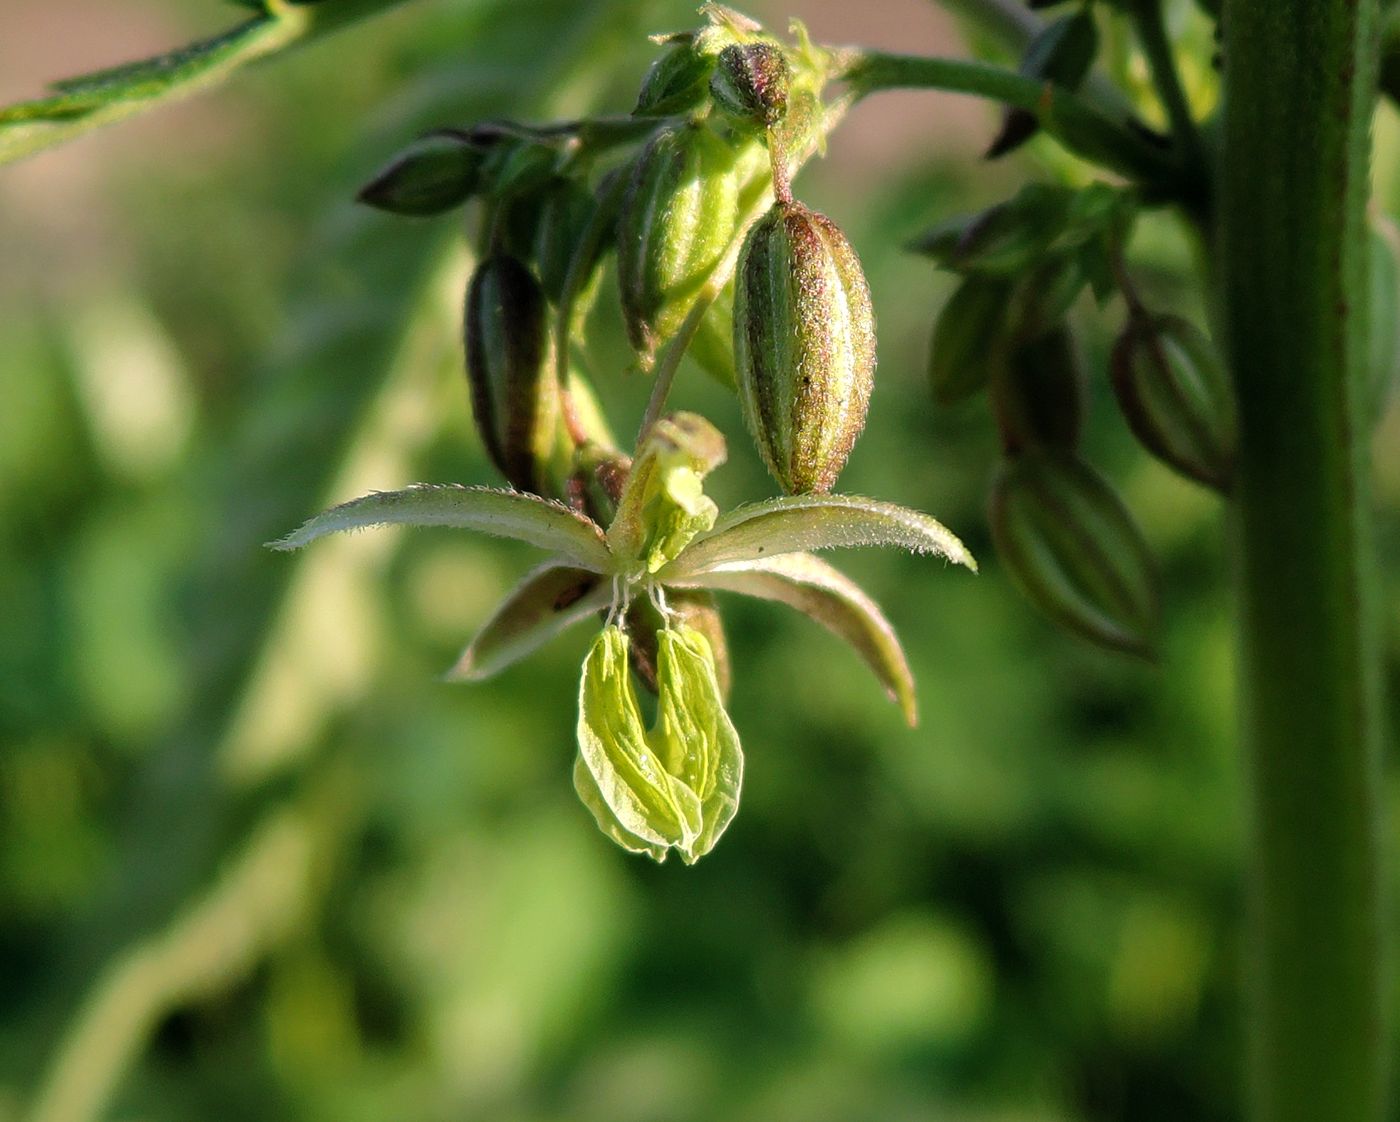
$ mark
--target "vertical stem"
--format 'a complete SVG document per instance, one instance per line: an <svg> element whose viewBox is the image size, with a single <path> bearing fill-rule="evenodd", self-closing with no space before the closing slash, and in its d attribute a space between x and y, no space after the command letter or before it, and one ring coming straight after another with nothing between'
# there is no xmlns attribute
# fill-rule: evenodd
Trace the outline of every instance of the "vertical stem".
<svg viewBox="0 0 1400 1122"><path fill-rule="evenodd" d="M1379 850L1379 681L1366 491L1368 421L1363 417L1366 341L1364 212L1375 73L1377 0L1226 0L1224 144L1219 216L1224 328L1239 406L1238 577L1242 639L1242 702L1250 798L1251 886L1247 947L1251 989L1252 1118L1259 1122L1376 1122L1384 1116L1385 1081Z"/></svg>

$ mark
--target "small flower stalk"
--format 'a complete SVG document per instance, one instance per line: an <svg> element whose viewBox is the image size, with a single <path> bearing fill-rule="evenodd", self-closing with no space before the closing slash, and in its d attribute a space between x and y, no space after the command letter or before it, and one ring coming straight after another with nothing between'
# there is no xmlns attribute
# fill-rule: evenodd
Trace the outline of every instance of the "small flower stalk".
<svg viewBox="0 0 1400 1122"><path fill-rule="evenodd" d="M503 672L566 630L588 623L599 629L580 670L573 786L603 834L630 852L692 864L710 852L736 816L745 757L725 704L731 689L754 689L729 662L722 598L736 594L791 606L849 645L912 727L918 717L912 673L895 631L875 601L816 552L886 544L976 567L959 540L928 515L873 499L830 493L865 422L875 365L874 314L860 262L838 226L792 198L790 177L818 147L836 115L820 99L836 63L795 25L796 43L786 45L728 7L706 3L703 28L656 40L665 51L646 76L633 115L553 127L494 122L422 142L367 190L373 204L415 214L480 199L480 260L467 289L464 323L467 380L481 444L512 489L429 485L372 494L322 513L274 546L294 550L329 533L385 524L450 527L520 540L547 554L490 615L447 676L478 683ZM617 254L618 309L641 366L655 371L653 398L635 446L624 451L575 364L605 255ZM724 435L700 414L663 408L685 349L736 394L763 458L785 495L722 512L704 486L729 453ZM642 692L655 695L654 717L643 717Z"/></svg>

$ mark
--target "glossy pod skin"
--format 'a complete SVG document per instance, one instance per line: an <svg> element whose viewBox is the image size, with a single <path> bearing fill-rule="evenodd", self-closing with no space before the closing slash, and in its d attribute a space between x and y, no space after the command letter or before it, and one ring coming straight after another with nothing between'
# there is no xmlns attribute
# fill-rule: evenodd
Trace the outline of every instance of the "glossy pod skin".
<svg viewBox="0 0 1400 1122"><path fill-rule="evenodd" d="M545 293L531 271L516 258L499 253L485 259L472 276L466 299L465 320L466 369L475 421L489 457L511 484L523 490L544 494L546 467L552 453L558 419L559 396L550 343Z"/></svg>
<svg viewBox="0 0 1400 1122"><path fill-rule="evenodd" d="M779 201L750 230L741 253L737 276L734 315L734 356L744 415L766 464L787 493L826 492L834 485L864 424L873 382L876 358L874 319L868 287L857 255L839 228L829 219L794 201Z"/></svg>

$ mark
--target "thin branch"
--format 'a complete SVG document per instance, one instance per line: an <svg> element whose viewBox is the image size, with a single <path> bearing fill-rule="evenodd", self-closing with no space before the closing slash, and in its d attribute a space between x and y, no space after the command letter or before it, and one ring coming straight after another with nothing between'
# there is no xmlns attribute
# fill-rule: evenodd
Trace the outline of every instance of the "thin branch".
<svg viewBox="0 0 1400 1122"><path fill-rule="evenodd" d="M978 62L931 57L902 55L854 49L843 54L844 76L858 98L883 89L911 88L934 89L983 97L1035 113L1043 129L1076 155L1135 180L1178 194L1184 190L1181 174L1170 153L1075 94L1000 67Z"/></svg>

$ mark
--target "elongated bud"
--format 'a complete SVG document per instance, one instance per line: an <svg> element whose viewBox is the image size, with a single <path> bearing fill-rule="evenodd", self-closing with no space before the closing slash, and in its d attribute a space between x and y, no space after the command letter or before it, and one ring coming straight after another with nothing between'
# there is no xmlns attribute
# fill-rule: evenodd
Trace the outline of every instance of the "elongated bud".
<svg viewBox="0 0 1400 1122"><path fill-rule="evenodd" d="M1115 395L1131 430L1148 451L1187 476L1225 493L1230 489L1234 447L1233 405L1226 372L1209 339L1191 323L1176 316L1133 314L1114 347L1110 371Z"/></svg>
<svg viewBox="0 0 1400 1122"><path fill-rule="evenodd" d="M401 153L357 194L359 201L375 208L406 216L430 216L440 214L465 202L479 189L485 150L460 133L444 129L421 137Z"/></svg>
<svg viewBox="0 0 1400 1122"><path fill-rule="evenodd" d="M997 277L972 276L963 280L940 312L935 324L930 352L929 377L935 400L946 405L966 399L983 390L989 383L998 364L1004 361L1007 345L1007 315L1013 289L1012 281Z"/></svg>
<svg viewBox="0 0 1400 1122"><path fill-rule="evenodd" d="M551 301L557 303L562 295L571 265L597 205L595 195L580 181L569 179L557 179L544 192L534 234L533 255L543 290ZM600 255L595 249L590 260L581 265L587 275L595 268Z"/></svg>
<svg viewBox="0 0 1400 1122"><path fill-rule="evenodd" d="M998 555L1014 583L1037 608L1065 629L1103 647L1143 655L1150 655L1159 611L1156 568L1146 542L1117 494L1097 473L1073 455L1055 452L1036 452L1017 457L1004 465L992 489L989 521Z"/></svg>
<svg viewBox="0 0 1400 1122"><path fill-rule="evenodd" d="M759 41L732 45L720 52L714 74L710 81L710 92L717 106L730 117L759 128L772 128L782 120L787 111L790 70L781 50L774 44Z"/></svg>
<svg viewBox="0 0 1400 1122"><path fill-rule="evenodd" d="M657 347L676 332L737 232L739 184L735 150L702 124L690 124L660 132L644 149L633 168L618 227L618 278L624 318L631 343L648 364Z"/></svg>
<svg viewBox="0 0 1400 1122"><path fill-rule="evenodd" d="M1011 456L1028 449L1045 448L1072 451L1078 444L1083 424L1084 406L1083 375L1074 341L1067 325L1062 325L1036 338L1014 343L1006 350L1005 360L998 364L992 386L994 410L1005 451Z"/></svg>
<svg viewBox="0 0 1400 1122"><path fill-rule="evenodd" d="M714 56L696 48L693 34L682 34L670 38L668 50L653 62L644 79L633 114L637 117L664 117L682 114L698 108L703 101L715 64Z"/></svg>
<svg viewBox="0 0 1400 1122"><path fill-rule="evenodd" d="M826 217L790 200L777 203L752 228L742 249L736 280L734 319L734 353L743 411L763 458L780 486L789 493L831 490L865 422L876 362L874 318L867 284L856 253L838 227Z"/></svg>
<svg viewBox="0 0 1400 1122"><path fill-rule="evenodd" d="M514 257L496 254L483 261L472 277L466 300L465 323L466 367L476 424L490 458L514 486L541 494L556 430L559 394L552 355L544 294L532 273Z"/></svg>

